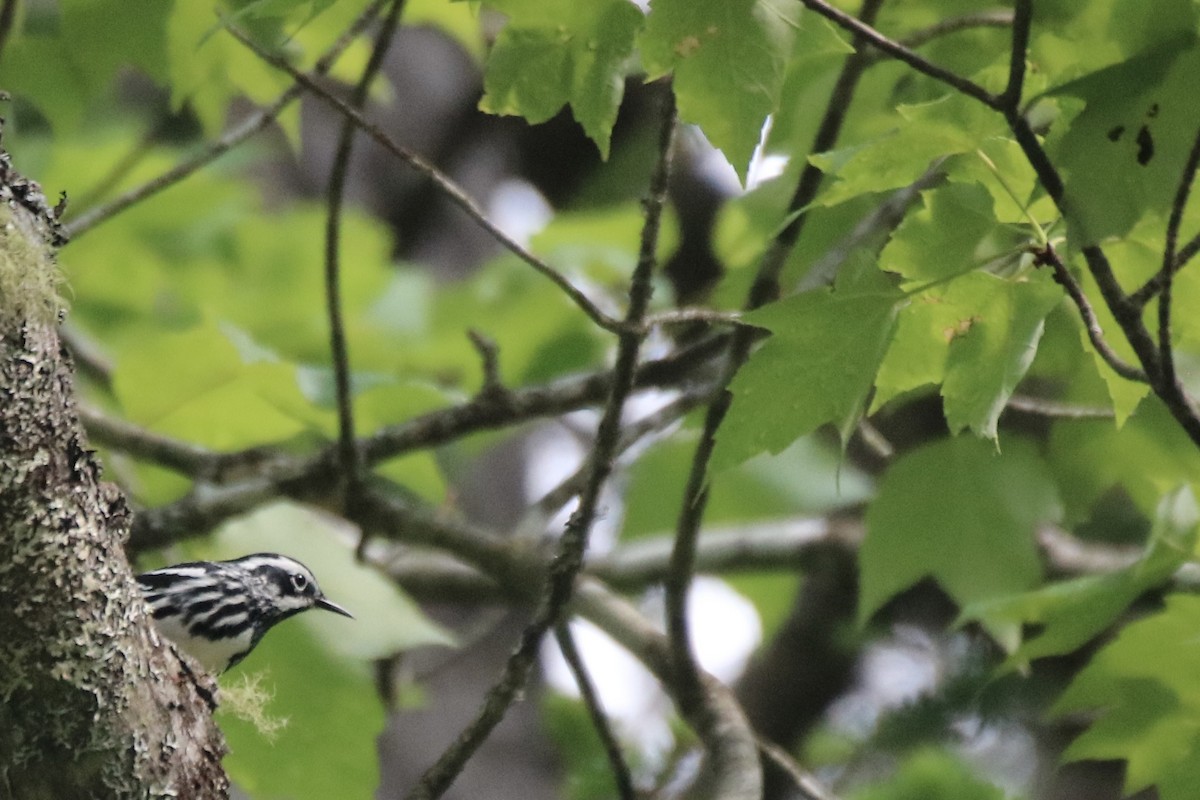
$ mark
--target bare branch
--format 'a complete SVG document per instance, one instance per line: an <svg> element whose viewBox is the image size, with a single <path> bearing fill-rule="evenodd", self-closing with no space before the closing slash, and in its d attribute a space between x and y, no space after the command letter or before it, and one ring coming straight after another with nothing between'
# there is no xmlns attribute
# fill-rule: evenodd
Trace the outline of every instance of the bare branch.
<svg viewBox="0 0 1200 800"><path fill-rule="evenodd" d="M1127 379L1144 383L1150 380L1144 371L1124 361L1107 341L1091 304L1078 281L1071 274L1052 244L1047 244L1045 248L1035 251L1035 264L1051 266L1055 280L1063 287L1077 308L1093 346L1107 364L1119 375Z"/></svg>
<svg viewBox="0 0 1200 800"><path fill-rule="evenodd" d="M219 455L220 461L212 480L220 482L252 472L254 476L231 486L198 485L187 497L162 507L139 512L132 527L129 548L133 553L206 533L217 525L272 498L288 495L303 496L310 501L326 495L330 483L336 479L336 452L331 448L300 458L269 449L257 448ZM483 431L516 425L537 418L557 415L599 404L610 393L614 372L603 370L549 385L506 391L502 398L480 397L381 430L357 442L364 463L372 465L407 452L432 447ZM695 369L725 350L729 337L717 336L692 345L671 356L641 365L635 373L635 387L663 387L689 381ZM151 458L155 451L142 449L142 457ZM171 457L161 465L168 466L179 458Z"/></svg>
<svg viewBox="0 0 1200 800"><path fill-rule="evenodd" d="M701 740L708 758L704 796L720 800L762 800L762 777L755 736L740 705L729 688L704 671L698 674L699 691L694 696L682 695L673 663L671 644L657 629L620 598L594 579L581 579L573 604L573 610L599 627L643 662L673 696L682 716Z"/></svg>
<svg viewBox="0 0 1200 800"><path fill-rule="evenodd" d="M499 348L495 341L477 330L470 329L467 333L469 339L479 354L482 366L483 380L479 396L484 397L501 397L506 391L500 374L499 361Z"/></svg>
<svg viewBox="0 0 1200 800"><path fill-rule="evenodd" d="M560 650L579 688L580 695L588 711L609 761L618 795L623 800L635 800L636 796L630 771L607 719L586 666L576 646L573 635L567 622L560 622L555 628L555 637Z"/></svg>
<svg viewBox="0 0 1200 800"><path fill-rule="evenodd" d="M282 58L266 51L236 28L226 25L226 30L240 42L271 66L286 72L301 86L345 116L386 150L426 177L449 199L508 250L554 283L601 328L618 333L623 330L622 324L605 313L559 271L535 255L501 229L459 185L428 161L399 144L380 128L348 104Z"/></svg>
<svg viewBox="0 0 1200 800"><path fill-rule="evenodd" d="M85 427L91 439L100 444L196 478L204 478L214 475L220 468L223 459L220 454L203 447L152 432L121 419L110 416L94 407L79 401L77 405L80 420Z"/></svg>
<svg viewBox="0 0 1200 800"><path fill-rule="evenodd" d="M1071 419L1111 419L1115 416L1112 409L1104 407L1082 406L1041 398L1022 395L1012 395L1007 402L1006 409L1028 414L1052 418Z"/></svg>
<svg viewBox="0 0 1200 800"><path fill-rule="evenodd" d="M1009 27L1013 22L1013 12L1001 9L964 14L943 19L927 27L909 34L898 42L909 49L916 49L944 36L962 31L986 27Z"/></svg>
<svg viewBox="0 0 1200 800"><path fill-rule="evenodd" d="M129 207L181 181L268 126L295 100L302 95L304 88L299 82L283 92L271 105L251 115L206 148L154 179L134 188L105 204L87 211L64 228L65 236L73 240ZM322 75L328 72L347 48L368 26L388 0L374 0L314 65L313 75Z"/></svg>
<svg viewBox="0 0 1200 800"><path fill-rule="evenodd" d="M688 412L711 400L713 388L710 384L696 390L689 391L657 411L642 418L624 429L618 447L618 454L623 453L646 437L659 432L676 422ZM587 481L589 465L585 462L576 472L564 479L534 504L531 509L543 516L553 515L581 492Z"/></svg>
<svg viewBox="0 0 1200 800"><path fill-rule="evenodd" d="M1158 311L1158 345L1161 362L1163 382L1171 386L1178 387L1178 378L1176 373L1171 328L1173 279L1176 268L1178 235L1184 213L1200 162L1200 131L1198 129L1179 181L1169 217L1166 231L1162 266L1159 273L1162 277Z"/></svg>
<svg viewBox="0 0 1200 800"><path fill-rule="evenodd" d="M805 800L837 800L836 796L819 782L814 776L801 768L786 750L775 743L759 735L757 742L759 748L767 758L789 776Z"/></svg>

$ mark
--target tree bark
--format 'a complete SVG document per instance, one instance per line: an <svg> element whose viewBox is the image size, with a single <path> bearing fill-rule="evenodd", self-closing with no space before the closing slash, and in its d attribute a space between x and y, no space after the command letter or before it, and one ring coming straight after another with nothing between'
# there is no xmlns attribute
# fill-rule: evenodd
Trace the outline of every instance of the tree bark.
<svg viewBox="0 0 1200 800"><path fill-rule="evenodd" d="M227 798L228 782L220 763L225 743L211 716L213 681L188 669L154 632L124 553L130 514L118 489L100 480L100 469L83 436L74 407L71 365L56 332L65 307L57 293L57 274L51 253L58 236L56 212L48 208L38 186L14 173L7 154L0 152L0 798Z"/></svg>

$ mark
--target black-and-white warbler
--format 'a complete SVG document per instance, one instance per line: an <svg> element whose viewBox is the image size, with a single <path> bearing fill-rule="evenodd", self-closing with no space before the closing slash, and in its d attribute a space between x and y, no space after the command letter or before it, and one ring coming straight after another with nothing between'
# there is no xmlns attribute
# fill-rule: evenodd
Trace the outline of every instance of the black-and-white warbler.
<svg viewBox="0 0 1200 800"><path fill-rule="evenodd" d="M311 608L321 608L352 618L349 612L325 597L310 570L296 560L274 553L260 553L229 561L184 563L137 575L137 579L160 631L215 675L239 663L254 648L269 629L280 621Z"/></svg>

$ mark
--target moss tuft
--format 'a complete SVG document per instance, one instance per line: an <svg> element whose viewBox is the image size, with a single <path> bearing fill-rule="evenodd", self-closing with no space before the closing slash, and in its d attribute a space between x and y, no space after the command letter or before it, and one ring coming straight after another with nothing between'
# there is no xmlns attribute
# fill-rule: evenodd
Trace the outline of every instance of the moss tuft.
<svg viewBox="0 0 1200 800"><path fill-rule="evenodd" d="M0 204L0 322L25 321L44 323L56 323L67 306L58 291L64 280L46 246L31 227L22 226L9 208Z"/></svg>

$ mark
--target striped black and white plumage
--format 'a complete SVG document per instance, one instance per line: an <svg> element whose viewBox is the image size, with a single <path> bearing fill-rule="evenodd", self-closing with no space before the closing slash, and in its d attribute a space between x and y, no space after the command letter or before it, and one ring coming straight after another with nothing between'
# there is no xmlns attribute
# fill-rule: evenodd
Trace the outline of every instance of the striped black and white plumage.
<svg viewBox="0 0 1200 800"><path fill-rule="evenodd" d="M322 608L352 618L350 613L324 596L310 570L296 560L274 553L260 553L229 561L184 563L141 574L137 580L150 607L160 631L212 673L218 674L240 662L257 644L268 630L280 621L311 608Z"/></svg>

